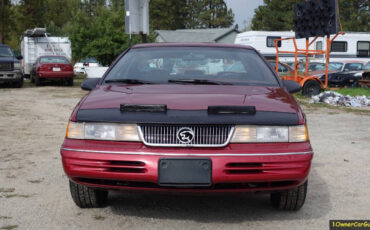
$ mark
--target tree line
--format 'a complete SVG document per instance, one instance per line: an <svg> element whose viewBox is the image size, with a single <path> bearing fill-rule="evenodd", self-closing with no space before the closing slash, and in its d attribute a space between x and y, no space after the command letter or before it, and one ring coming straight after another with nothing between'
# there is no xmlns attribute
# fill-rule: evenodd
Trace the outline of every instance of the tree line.
<svg viewBox="0 0 370 230"><path fill-rule="evenodd" d="M73 57L75 61L91 56L96 57L102 64L110 64L118 54L130 46L129 36L124 31L125 19L124 0L0 0L1 7L0 14L0 43L5 43L16 49L19 49L20 37L26 29L31 29L37 27L46 27L49 34L60 36L68 36L72 43ZM227 6L224 0L150 0L150 34L147 40L154 41L153 31L159 29L164 30L230 27L234 22L234 13ZM264 0L264 4L257 8L251 24L253 30L279 31L294 30L293 19L293 5L304 0ZM340 4L340 12L343 31L353 31L370 32L370 0L338 0ZM141 39L139 35L133 35L132 44L140 43Z"/></svg>
<svg viewBox="0 0 370 230"><path fill-rule="evenodd" d="M125 21L125 17L124 0L20 0L16 1L6 0L1 0L0 21L0 43L5 43L16 49L19 49L20 37L26 29L31 29L37 27L46 27L48 34L59 36L68 36L72 44L72 57L76 61L86 57L95 57L103 64L109 64L124 50L128 48L130 44L140 43L142 38L138 35L133 35L131 43L124 29ZM228 8L224 0L150 0L150 28L151 32L148 38L149 42L154 40L153 31L158 29L169 30L188 28L212 28L229 27L233 25L234 21L234 15L231 9Z"/></svg>
<svg viewBox="0 0 370 230"><path fill-rule="evenodd" d="M302 0L264 0L264 4L260 6L255 10L255 14L252 20L252 30L281 31L294 30L294 25L293 21L294 13L293 9L295 4L304 1ZM361 32L370 32L370 0L338 0L341 23L344 31Z"/></svg>

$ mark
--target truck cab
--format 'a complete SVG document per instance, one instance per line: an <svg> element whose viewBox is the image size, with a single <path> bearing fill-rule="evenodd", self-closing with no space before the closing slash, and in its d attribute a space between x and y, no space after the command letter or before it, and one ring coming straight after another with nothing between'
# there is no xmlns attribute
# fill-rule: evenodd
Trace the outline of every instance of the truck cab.
<svg viewBox="0 0 370 230"><path fill-rule="evenodd" d="M10 83L13 87L17 88L21 88L23 85L23 74L21 68L20 61L18 61L22 59L22 56L18 56L16 57L8 45L2 44L0 44L0 83Z"/></svg>

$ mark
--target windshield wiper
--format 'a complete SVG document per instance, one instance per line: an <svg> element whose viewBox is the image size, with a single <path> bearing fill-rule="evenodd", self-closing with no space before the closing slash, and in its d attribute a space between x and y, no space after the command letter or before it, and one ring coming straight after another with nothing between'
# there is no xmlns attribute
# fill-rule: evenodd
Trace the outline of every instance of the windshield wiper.
<svg viewBox="0 0 370 230"><path fill-rule="evenodd" d="M171 79L167 81L170 83L177 83L193 84L216 85L232 85L231 83L225 82L217 81L202 79Z"/></svg>
<svg viewBox="0 0 370 230"><path fill-rule="evenodd" d="M146 81L134 79L112 79L110 80L105 80L105 83L119 83L136 84L155 84L152 82Z"/></svg>

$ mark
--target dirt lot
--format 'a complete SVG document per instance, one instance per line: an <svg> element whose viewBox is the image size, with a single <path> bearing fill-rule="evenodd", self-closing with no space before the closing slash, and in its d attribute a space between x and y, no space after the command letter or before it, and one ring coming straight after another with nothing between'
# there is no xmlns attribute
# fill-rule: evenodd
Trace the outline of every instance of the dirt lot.
<svg viewBox="0 0 370 230"><path fill-rule="evenodd" d="M68 180L63 171L60 158L59 149L64 137L67 120L74 106L85 93L78 88L46 86L37 88L9 89L0 88L0 229L130 229L278 229L328 229L328 219L370 219L370 197L369 193L370 183L370 116L366 113L362 114L342 111L335 109L305 107L308 117L310 134L315 153L312 170L310 175L308 196L305 206L298 212L279 212L270 207L268 195L209 196L150 195L146 194L122 193L115 192L109 195L110 206L102 209L83 210L74 205L69 193Z"/></svg>

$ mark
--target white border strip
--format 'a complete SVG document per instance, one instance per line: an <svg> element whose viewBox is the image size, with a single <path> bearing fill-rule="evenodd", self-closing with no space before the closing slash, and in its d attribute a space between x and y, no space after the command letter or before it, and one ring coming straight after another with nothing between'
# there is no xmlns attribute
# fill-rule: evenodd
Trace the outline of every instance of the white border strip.
<svg viewBox="0 0 370 230"><path fill-rule="evenodd" d="M77 149L65 148L61 148L61 150L68 151L82 152L93 153L115 154L130 155L140 155L161 156L277 156L296 155L300 155L313 154L313 152L312 151L306 152L297 152L275 153L252 153L246 154L248 153L234 154L229 153L211 154L200 154L192 153L186 154L188 153L163 153L141 152L135 152L113 151L103 151L95 150Z"/></svg>

